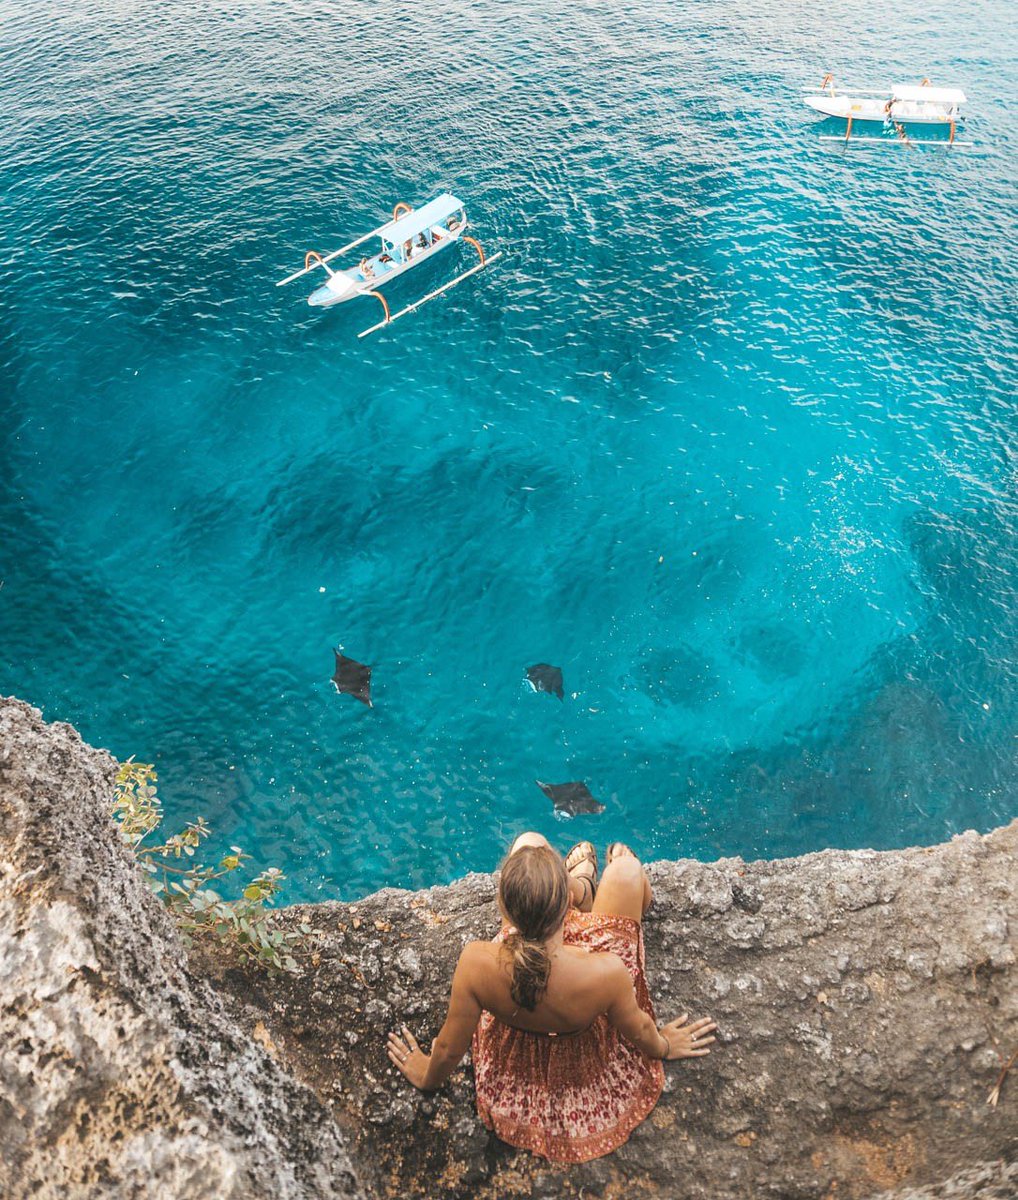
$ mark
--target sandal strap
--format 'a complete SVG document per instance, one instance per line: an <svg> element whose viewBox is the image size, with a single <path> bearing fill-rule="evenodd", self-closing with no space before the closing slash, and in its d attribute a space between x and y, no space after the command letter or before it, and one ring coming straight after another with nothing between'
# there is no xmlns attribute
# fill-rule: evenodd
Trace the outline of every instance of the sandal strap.
<svg viewBox="0 0 1018 1200"><path fill-rule="evenodd" d="M577 879L582 883L587 885L590 889L590 896L592 902L596 896L596 886L593 881L593 879L587 876L573 876L573 878Z"/></svg>
<svg viewBox="0 0 1018 1200"><path fill-rule="evenodd" d="M580 855L571 865L567 865L567 870L571 872L577 866L582 862L592 862L596 874L598 872L599 866L597 851L592 842L585 840L575 844L565 856L565 860L567 864L570 858L582 847L588 847L590 851Z"/></svg>

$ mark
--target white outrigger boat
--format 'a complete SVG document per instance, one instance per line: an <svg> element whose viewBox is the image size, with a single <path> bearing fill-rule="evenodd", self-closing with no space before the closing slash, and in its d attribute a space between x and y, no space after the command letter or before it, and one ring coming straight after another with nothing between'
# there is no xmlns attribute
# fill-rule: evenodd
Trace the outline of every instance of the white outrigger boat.
<svg viewBox="0 0 1018 1200"><path fill-rule="evenodd" d="M308 304L317 307L328 307L362 296L371 296L381 301L384 319L359 333L357 337L364 337L420 307L501 257L501 250L487 258L478 240L464 234L468 224L464 204L454 196L444 193L415 211L403 201L396 205L392 220L324 257L315 251L307 252L304 267L278 282L281 287L321 267L329 278L308 297ZM391 314L388 303L378 288L422 263L460 240L470 243L479 255L478 264L395 314ZM372 256L362 258L357 266L342 270L333 270L328 263L375 237L381 240L381 249Z"/></svg>
<svg viewBox="0 0 1018 1200"><path fill-rule="evenodd" d="M961 118L959 106L968 100L960 89L932 87L927 79L918 85L896 84L890 89L851 89L846 92L836 91L832 74L826 74L818 90L804 94L806 105L825 116L847 120L845 141L850 139L854 122L877 122L894 129L900 139L910 145L905 126L914 124L947 126L950 133L947 145L970 143L956 143L956 127ZM859 140L884 140L880 138L865 137ZM843 140L838 137L824 140Z"/></svg>

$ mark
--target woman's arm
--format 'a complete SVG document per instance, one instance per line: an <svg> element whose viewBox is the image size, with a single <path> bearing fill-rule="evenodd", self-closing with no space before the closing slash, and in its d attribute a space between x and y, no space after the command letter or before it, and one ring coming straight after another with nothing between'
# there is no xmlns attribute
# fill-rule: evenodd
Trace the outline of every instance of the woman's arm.
<svg viewBox="0 0 1018 1200"><path fill-rule="evenodd" d="M707 1017L687 1024L688 1013L658 1028L653 1019L639 1007L630 974L619 959L618 966L613 971L611 981L613 997L607 1012L608 1021L625 1037L650 1058L673 1059L704 1056L710 1053L708 1046L716 1040L711 1034L718 1026Z"/></svg>
<svg viewBox="0 0 1018 1200"><path fill-rule="evenodd" d="M388 1057L415 1086L426 1091L437 1089L445 1083L466 1053L481 1014L481 1005L475 994L475 985L481 965L474 943L464 948L454 973L450 1003L443 1027L433 1042L431 1055L424 1054L406 1026L402 1026L402 1035L390 1033L388 1039Z"/></svg>

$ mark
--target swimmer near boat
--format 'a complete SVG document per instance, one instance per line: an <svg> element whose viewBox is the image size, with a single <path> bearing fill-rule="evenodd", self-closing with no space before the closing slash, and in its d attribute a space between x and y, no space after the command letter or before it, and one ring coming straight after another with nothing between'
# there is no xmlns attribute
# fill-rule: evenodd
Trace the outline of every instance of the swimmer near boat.
<svg viewBox="0 0 1018 1200"><path fill-rule="evenodd" d="M845 137L822 135L822 140L848 142L852 137L853 125L858 122L881 124L885 130L893 131L901 143L911 148L916 143L909 138L906 127L913 125L939 127L949 132L948 139L936 141L922 140L923 145L952 147L972 144L956 139L957 126L961 119L960 105L968 102L964 92L955 88L933 87L927 78L917 85L898 84L888 89L836 88L833 75L826 74L819 87L803 95L804 103L824 116L846 120ZM868 142L887 141L886 137L863 134L854 140Z"/></svg>
<svg viewBox="0 0 1018 1200"><path fill-rule="evenodd" d="M444 193L416 210L402 202L396 205L390 221L335 251L323 256L314 250L307 253L304 267L278 282L282 286L319 269L327 275L326 282L308 296L308 304L314 307L329 307L363 296L375 297L382 305L385 318L357 334L364 337L421 307L500 258L502 251L487 256L477 240L464 234L468 223L464 203L448 193ZM393 315L379 288L461 240L472 245L480 259L476 265ZM377 237L381 248L371 256L362 257L357 265L343 270L333 270L329 263Z"/></svg>

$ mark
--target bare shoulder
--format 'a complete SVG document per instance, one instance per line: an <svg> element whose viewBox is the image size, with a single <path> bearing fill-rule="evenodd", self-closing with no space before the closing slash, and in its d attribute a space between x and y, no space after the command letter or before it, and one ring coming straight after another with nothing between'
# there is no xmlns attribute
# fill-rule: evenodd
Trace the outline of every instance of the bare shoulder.
<svg viewBox="0 0 1018 1200"><path fill-rule="evenodd" d="M597 972L598 985L609 995L613 997L617 994L628 993L632 986L632 978L627 968L620 957L610 952L600 952L590 956L591 964Z"/></svg>
<svg viewBox="0 0 1018 1200"><path fill-rule="evenodd" d="M466 944L461 951L453 980L453 993L471 994L481 1005L490 1005L499 994L499 984L502 973L499 963L499 945L491 942L475 941Z"/></svg>
<svg viewBox="0 0 1018 1200"><path fill-rule="evenodd" d="M465 943L460 955L460 961L466 959L472 961L486 961L498 956L500 944L492 941L484 940L476 940Z"/></svg>
<svg viewBox="0 0 1018 1200"><path fill-rule="evenodd" d="M473 941L466 944L461 951L457 967L457 974L462 973L471 977L486 973L497 963L499 955L499 945L488 941Z"/></svg>

